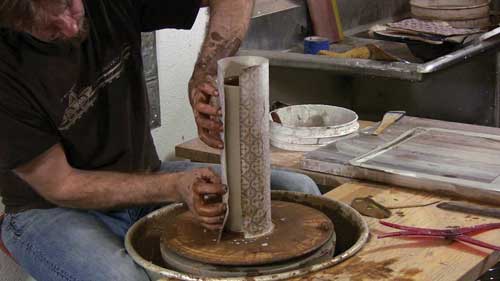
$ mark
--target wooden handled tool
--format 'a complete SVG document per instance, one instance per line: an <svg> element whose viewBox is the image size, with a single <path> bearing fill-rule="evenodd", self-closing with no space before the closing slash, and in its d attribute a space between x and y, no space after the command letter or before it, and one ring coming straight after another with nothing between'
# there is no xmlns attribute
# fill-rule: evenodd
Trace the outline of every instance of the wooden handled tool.
<svg viewBox="0 0 500 281"><path fill-rule="evenodd" d="M369 44L362 47L358 47L342 53L335 52L323 50L319 51L317 54L334 58L359 59L368 59L382 61L400 61L402 60L388 53L379 47L373 44Z"/></svg>
<svg viewBox="0 0 500 281"><path fill-rule="evenodd" d="M377 202L371 197L362 197L360 198L356 198L352 201L351 206L361 214L365 216L381 219L388 218L392 216L391 210L404 209L416 208L420 208L430 206L438 203L441 201L436 201L428 203L417 204L396 206L390 206L392 207L385 206Z"/></svg>
<svg viewBox="0 0 500 281"><path fill-rule="evenodd" d="M390 126L398 121L406 115L406 111L388 111L384 116L382 121L379 126L372 134L373 135L377 136Z"/></svg>

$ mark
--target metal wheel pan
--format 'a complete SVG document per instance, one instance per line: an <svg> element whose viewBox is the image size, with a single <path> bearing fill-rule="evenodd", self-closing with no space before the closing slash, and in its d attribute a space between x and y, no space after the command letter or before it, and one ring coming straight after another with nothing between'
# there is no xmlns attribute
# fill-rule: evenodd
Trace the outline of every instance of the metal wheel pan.
<svg viewBox="0 0 500 281"><path fill-rule="evenodd" d="M359 213L346 204L329 198L285 191L272 191L272 199L291 202L300 203L320 210L330 217L334 223L337 236L337 251L332 258L314 265L309 266L299 269L276 274L247 277L215 278L194 276L173 270L161 267L148 261L139 254L134 247L132 242L136 238L135 235L140 232L149 219L168 212L181 204L173 204L151 213L134 224L129 230L125 238L125 246L128 253L137 264L144 268L152 280L158 281L172 279L195 281L235 281L244 280L261 281L282 280L290 278L297 277L332 267L344 261L358 253L367 241L369 236L369 229L367 224Z"/></svg>

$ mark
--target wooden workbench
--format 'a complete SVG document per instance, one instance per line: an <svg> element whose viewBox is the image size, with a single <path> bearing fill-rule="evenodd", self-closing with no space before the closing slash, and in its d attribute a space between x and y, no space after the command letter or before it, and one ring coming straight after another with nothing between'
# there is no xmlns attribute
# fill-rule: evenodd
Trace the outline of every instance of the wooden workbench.
<svg viewBox="0 0 500 281"><path fill-rule="evenodd" d="M300 163L304 153L300 152L285 151L277 148L271 147L272 155L271 160L273 167L301 173L309 176L318 184L324 186L336 187L344 183L351 182L354 180L348 178L336 176L310 171L300 170ZM181 158L188 159L195 162L212 163L220 164L220 150L212 148L206 145L200 139L194 139L176 146L175 155L176 157Z"/></svg>
<svg viewBox="0 0 500 281"><path fill-rule="evenodd" d="M305 278L295 280L345 280L358 281L381 280L396 280L400 281L423 280L443 281L448 280L475 280L500 260L500 252L496 252L447 240L431 239L389 238L377 240L376 236L384 232L398 231L379 224L377 219L365 217L370 227L371 237L369 241L361 251L356 256L337 266L311 275ZM363 183L347 183L324 195L349 204L354 198L359 197L373 196L375 200L387 206L400 206L434 202L438 200L445 201L450 199L426 193L417 192L394 187ZM437 228L446 228L456 226L469 226L486 223L500 223L500 219L495 219L440 210L433 205L427 207L393 210L393 215L387 221L410 226ZM476 234L475 238L494 244L500 245L500 230Z"/></svg>
<svg viewBox="0 0 500 281"><path fill-rule="evenodd" d="M271 159L273 167L288 170L305 174L312 178L317 184L324 186L336 187L344 183L351 182L354 180L348 178L335 176L317 172L307 171L300 169L300 162L303 158L304 153L302 152L285 151L271 146ZM187 159L197 162L210 163L220 163L220 150L209 147L197 138L175 146L175 157ZM368 121L359 121L361 129L371 126L376 123Z"/></svg>
<svg viewBox="0 0 500 281"><path fill-rule="evenodd" d="M366 218L372 235L369 241L358 255L335 267L295 280L309 280L313 281L340 280L365 281L378 280L396 280L400 281L423 280L476 280L480 275L500 261L500 253L445 240L390 238L379 240L375 236L383 232L396 231L378 224L376 219ZM304 153L284 151L272 148L272 163L274 167L287 169L309 175L318 183L324 185L336 186L343 184L324 196L348 203L355 197L374 196L375 200L387 206L399 206L433 202L437 200L445 201L449 199L440 196L394 187L366 183L354 182L350 179L301 170L298 164ZM406 225L422 227L443 228L454 226L467 226L485 223L500 222L498 219L490 219L478 216L450 212L438 209L434 206L419 208L394 210L394 214L388 221ZM196 139L176 146L176 156L189 159L193 161L219 163L219 151L208 147ZM494 244L500 244L500 230L480 234L475 237Z"/></svg>

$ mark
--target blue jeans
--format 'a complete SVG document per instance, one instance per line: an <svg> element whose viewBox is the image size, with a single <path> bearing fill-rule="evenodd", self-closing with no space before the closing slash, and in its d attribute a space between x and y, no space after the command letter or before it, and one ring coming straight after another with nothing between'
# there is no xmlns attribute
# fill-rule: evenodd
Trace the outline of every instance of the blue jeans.
<svg viewBox="0 0 500 281"><path fill-rule="evenodd" d="M118 211L106 212L78 210L63 208L56 208L43 210L35 209L16 214L8 214L2 226L2 239L19 264L38 281L145 281L149 279L144 270L133 262L126 252L124 246L124 237L127 231L134 223L145 215L154 210L154 206L146 208L132 208ZM282 189L303 192L320 195L319 191L315 183L308 177L298 174L273 169L271 179L273 189ZM162 172L176 172L208 165L181 161L183 162L165 162L162 166ZM213 165L214 170L220 170L219 165Z"/></svg>

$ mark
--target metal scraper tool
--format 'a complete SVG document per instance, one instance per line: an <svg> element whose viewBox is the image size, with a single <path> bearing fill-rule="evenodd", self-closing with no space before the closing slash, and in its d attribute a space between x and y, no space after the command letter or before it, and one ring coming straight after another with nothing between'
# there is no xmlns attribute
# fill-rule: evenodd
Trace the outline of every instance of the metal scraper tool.
<svg viewBox="0 0 500 281"><path fill-rule="evenodd" d="M500 218L500 208L486 207L481 206L462 202L445 202L437 205L438 208L446 210L459 212L478 215L483 216L496 218Z"/></svg>
<svg viewBox="0 0 500 281"><path fill-rule="evenodd" d="M376 202L373 198L369 197L362 197L360 198L356 198L352 201L351 206L360 213L365 216L381 219L388 218L392 216L391 210L401 209L420 208L430 206L438 203L441 201L436 201L428 203L416 204L400 206L394 206L388 207Z"/></svg>
<svg viewBox="0 0 500 281"><path fill-rule="evenodd" d="M382 121L378 127L372 134L373 135L377 136L390 126L398 121L406 115L406 111L388 111L384 116Z"/></svg>

